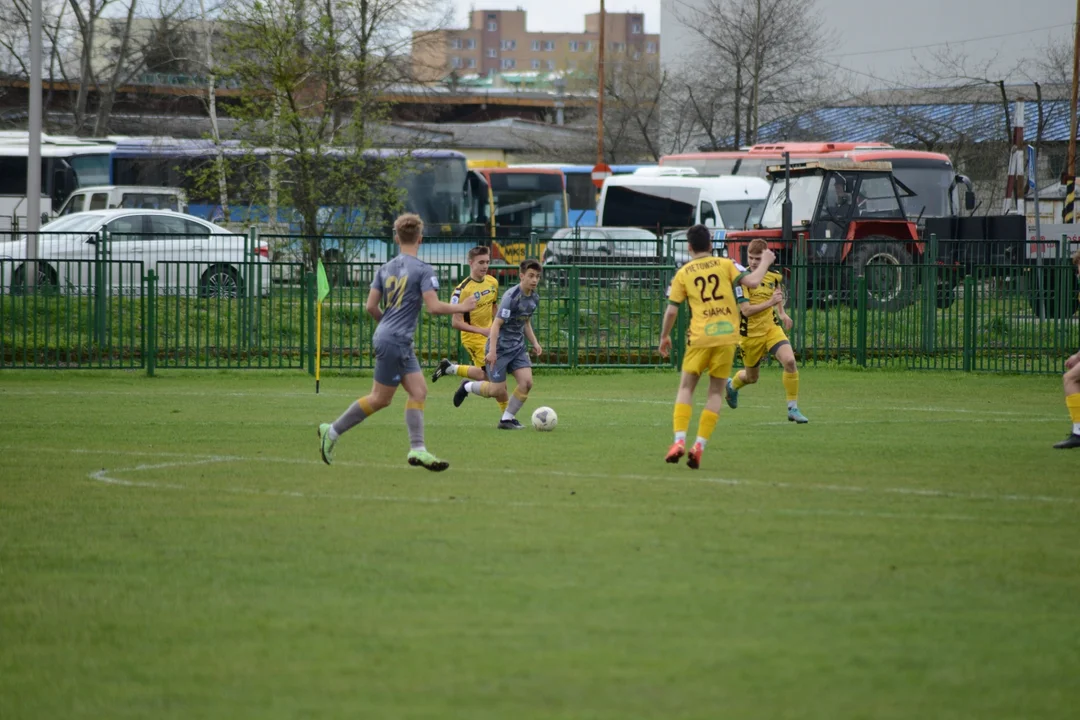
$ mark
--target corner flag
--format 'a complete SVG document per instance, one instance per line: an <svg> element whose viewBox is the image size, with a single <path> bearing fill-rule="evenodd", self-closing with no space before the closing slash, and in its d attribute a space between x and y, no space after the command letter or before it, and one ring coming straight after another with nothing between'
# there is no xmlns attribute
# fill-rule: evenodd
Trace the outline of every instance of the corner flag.
<svg viewBox="0 0 1080 720"><path fill-rule="evenodd" d="M319 394L321 361L322 355L321 330L321 308L323 302L330 292L330 286L322 260L320 258L317 265L317 294L316 317L316 347L315 380L316 384L315 389L316 394Z"/></svg>

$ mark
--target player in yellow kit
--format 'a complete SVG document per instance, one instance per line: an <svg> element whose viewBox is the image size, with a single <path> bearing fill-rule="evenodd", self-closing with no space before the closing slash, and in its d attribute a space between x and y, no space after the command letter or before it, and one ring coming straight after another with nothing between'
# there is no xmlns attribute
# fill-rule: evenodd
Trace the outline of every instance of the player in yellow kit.
<svg viewBox="0 0 1080 720"><path fill-rule="evenodd" d="M786 392L788 420L800 424L809 422L798 408L799 376L794 354L785 331L791 328L793 320L785 313L781 274L771 270L765 274L760 285L747 293L748 302L741 305L741 346L744 368L728 381L726 389L726 401L730 408L737 408L739 391L744 386L758 382L760 364L767 354L773 355L783 366L782 381ZM766 240L754 239L747 247L748 271L754 272L762 261L762 254L767 248Z"/></svg>
<svg viewBox="0 0 1080 720"><path fill-rule="evenodd" d="M710 378L707 400L699 421L696 441L688 454L687 465L692 469L698 468L705 447L715 427L739 339L739 305L746 302L742 288L752 289L759 286L774 257L771 251L765 249L759 267L751 273L741 273L730 259L713 257L710 230L703 225L695 225L686 232L691 259L676 272L668 293L669 306L664 314L659 351L666 358L671 350L670 334L678 315L679 306L685 302L689 304L690 320L680 382L674 409L674 442L667 453L666 462L676 463L686 454L685 441L690 422L693 394L701 375L707 372Z"/></svg>
<svg viewBox="0 0 1080 720"><path fill-rule="evenodd" d="M486 344L498 299L498 280L488 274L490 262L490 250L486 247L478 246L469 250L467 257L471 273L456 286L450 300L451 304L457 304L461 298L473 295L477 298L476 308L468 313L453 314L452 326L460 332L462 344L470 355L471 365L460 365L443 358L431 377L433 382L446 375L455 375L464 379L462 385L470 379L480 381L487 380L485 366ZM455 405L459 405L467 394L458 392L455 396ZM507 403L499 400L499 407L505 411Z"/></svg>
<svg viewBox="0 0 1080 720"><path fill-rule="evenodd" d="M1065 399L1072 424L1072 432L1066 439L1052 446L1058 449L1070 449L1080 447L1080 350L1067 359L1065 363L1066 370L1063 376ZM1080 250L1072 256L1072 261L1075 265L1078 273L1080 273Z"/></svg>

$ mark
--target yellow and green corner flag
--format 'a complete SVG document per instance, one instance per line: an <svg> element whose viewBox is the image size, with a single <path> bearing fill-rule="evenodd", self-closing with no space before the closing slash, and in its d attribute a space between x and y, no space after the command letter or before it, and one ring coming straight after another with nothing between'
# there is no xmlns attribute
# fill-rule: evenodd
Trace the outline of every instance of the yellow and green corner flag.
<svg viewBox="0 0 1080 720"><path fill-rule="evenodd" d="M321 360L322 356L321 329L321 308L323 302L330 292L330 286L322 260L320 259L317 265L317 295L316 318L316 343L317 353L315 367L316 394L319 393Z"/></svg>

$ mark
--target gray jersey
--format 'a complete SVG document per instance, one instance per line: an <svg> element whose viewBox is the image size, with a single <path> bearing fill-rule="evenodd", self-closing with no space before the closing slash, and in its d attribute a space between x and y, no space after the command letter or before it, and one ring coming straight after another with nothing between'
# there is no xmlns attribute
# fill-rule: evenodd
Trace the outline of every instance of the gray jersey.
<svg viewBox="0 0 1080 720"><path fill-rule="evenodd" d="M423 294L430 290L438 290L439 284L432 267L413 256L402 254L380 267L377 271L370 287L381 292L384 314L372 338L376 341L390 341L400 343L412 343L423 301Z"/></svg>
<svg viewBox="0 0 1080 720"><path fill-rule="evenodd" d="M524 328L539 305L539 295L535 289L531 295L526 296L521 290L520 285L516 285L506 293L500 303L496 316L502 320L502 325L499 332L497 342L497 355L505 355L523 349L525 345Z"/></svg>

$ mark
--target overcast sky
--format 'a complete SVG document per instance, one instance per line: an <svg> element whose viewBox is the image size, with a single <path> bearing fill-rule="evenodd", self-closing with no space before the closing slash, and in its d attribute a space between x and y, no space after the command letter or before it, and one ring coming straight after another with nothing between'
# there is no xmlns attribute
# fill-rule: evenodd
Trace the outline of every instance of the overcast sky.
<svg viewBox="0 0 1080 720"><path fill-rule="evenodd" d="M881 0L815 0L820 14L837 37L827 55L828 61L872 85L911 82L920 84L918 63L930 64L929 55L944 50L947 44L956 52L965 54L972 65L993 59L1001 71L1014 66L1020 59L1034 57L1050 40L1068 41L1076 7L1071 0ZM585 14L599 11L599 0L453 0L456 10L455 24L464 28L469 9L524 9L527 13L527 28L531 31L582 32ZM606 10L613 12L643 11L647 33L661 33L661 0L606 0ZM704 4L704 0L663 0L668 19L679 6ZM686 47L678 28L664 28L664 43L672 32L677 40L672 44ZM1008 80L1019 83L1025 78L1015 75Z"/></svg>

